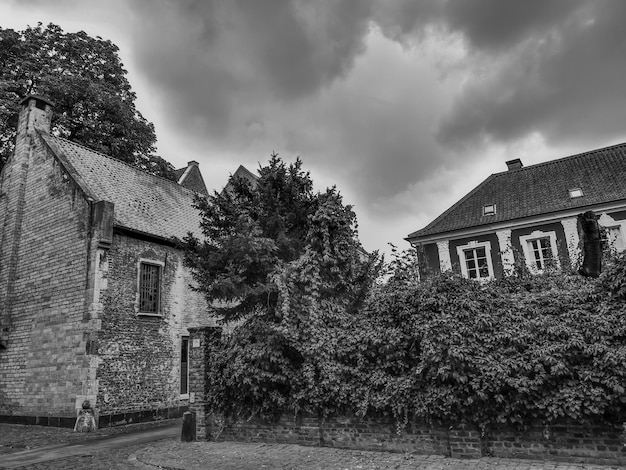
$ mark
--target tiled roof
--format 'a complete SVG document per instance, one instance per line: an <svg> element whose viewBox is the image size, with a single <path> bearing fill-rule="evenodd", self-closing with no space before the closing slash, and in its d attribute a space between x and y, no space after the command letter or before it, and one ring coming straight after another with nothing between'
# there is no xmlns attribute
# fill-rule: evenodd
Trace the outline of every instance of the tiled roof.
<svg viewBox="0 0 626 470"><path fill-rule="evenodd" d="M116 226L167 239L175 236L181 238L190 232L200 235L200 218L198 210L193 207L195 193L173 181L149 174L141 170L72 142L46 134L39 134L62 161L69 163L78 176L83 189L97 199L114 203L114 222Z"/></svg>
<svg viewBox="0 0 626 470"><path fill-rule="evenodd" d="M184 169L184 171L181 175L177 177L177 183L180 185L197 192L205 196L209 194L205 184L197 162L189 162L188 167Z"/></svg>
<svg viewBox="0 0 626 470"><path fill-rule="evenodd" d="M246 179L253 184L256 184L259 178L258 175L255 174L242 165L240 165L233 175L230 178L239 177Z"/></svg>
<svg viewBox="0 0 626 470"><path fill-rule="evenodd" d="M259 177L250 171L241 164L234 173L230 177L226 185L222 191L231 191L233 186L231 181L235 178L242 178L250 182L253 186L257 184Z"/></svg>
<svg viewBox="0 0 626 470"><path fill-rule="evenodd" d="M577 208L607 203L626 199L626 144L617 145L551 161L491 175L476 188L424 228L411 234L406 238L411 239L496 223L504 222ZM483 216L483 206L496 203L496 215ZM584 195L579 198L570 198L569 189L581 188Z"/></svg>
<svg viewBox="0 0 626 470"><path fill-rule="evenodd" d="M182 167L184 168L176 169L175 169L173 173L176 180L180 179L180 177L184 174L188 167Z"/></svg>

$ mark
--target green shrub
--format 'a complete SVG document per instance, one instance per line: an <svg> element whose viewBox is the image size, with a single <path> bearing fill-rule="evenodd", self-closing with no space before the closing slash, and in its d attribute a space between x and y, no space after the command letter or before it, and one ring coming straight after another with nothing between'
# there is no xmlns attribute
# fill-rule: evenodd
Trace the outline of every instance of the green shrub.
<svg viewBox="0 0 626 470"><path fill-rule="evenodd" d="M451 424L459 423L528 425L532 423L626 421L626 315L626 257L616 257L600 279L554 273L485 283L474 282L449 273L418 283L405 274L413 268L409 259L396 265L402 272L391 273L386 282L373 286L367 304L357 312L336 303L310 295L311 285L306 281L314 272L306 261L285 278L284 288L290 282L299 288L290 290L289 308L279 325L243 325L213 353L216 359L209 376L212 386L210 401L215 410L236 416L275 415L285 411L317 413L321 415L381 413L392 414L401 426L411 417Z"/></svg>

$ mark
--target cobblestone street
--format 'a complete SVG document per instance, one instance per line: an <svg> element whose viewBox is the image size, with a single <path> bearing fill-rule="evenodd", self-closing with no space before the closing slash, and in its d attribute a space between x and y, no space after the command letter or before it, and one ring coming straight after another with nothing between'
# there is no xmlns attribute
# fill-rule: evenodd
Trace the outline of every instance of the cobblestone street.
<svg viewBox="0 0 626 470"><path fill-rule="evenodd" d="M170 437L179 435L182 422L178 419L100 429L93 433L75 433L72 429L49 427L0 424L0 468L45 469L108 469L115 470L142 467L139 463L135 464L128 459L140 449L145 448L148 442L158 438L163 439L163 435ZM38 450L40 454L61 456L51 460L19 466L9 460L23 454L37 454Z"/></svg>
<svg viewBox="0 0 626 470"><path fill-rule="evenodd" d="M138 452L137 459L141 462L170 468L192 470L208 469L215 470L381 470L536 470L544 469L557 470L605 470L621 468L607 466L559 463L524 460L485 458L477 460L459 460L439 456L350 450L331 448L276 444L212 443L205 442L185 443L169 441L160 443L154 443Z"/></svg>
<svg viewBox="0 0 626 470"><path fill-rule="evenodd" d="M178 437L181 423L179 419L104 429L88 434L79 434L67 429L49 427L0 424L0 468L67 470L83 469L88 470L152 469L223 470L428 470L604 470L624 469L624 467L509 459L487 458L476 460L458 460L440 456L377 452L278 444L251 444L231 442L203 442L181 443ZM19 466L15 462L15 457L24 454L58 456L54 459Z"/></svg>
<svg viewBox="0 0 626 470"><path fill-rule="evenodd" d="M133 462L129 462L129 457L142 448L145 448L145 444L142 444L133 446L115 449L99 451L91 455L81 455L58 459L20 467L13 467L20 469L46 470L124 470L138 468ZM3 468L2 463L2 456L0 456L0 468ZM151 466L152 469L157 468ZM146 468L142 466L139 468Z"/></svg>

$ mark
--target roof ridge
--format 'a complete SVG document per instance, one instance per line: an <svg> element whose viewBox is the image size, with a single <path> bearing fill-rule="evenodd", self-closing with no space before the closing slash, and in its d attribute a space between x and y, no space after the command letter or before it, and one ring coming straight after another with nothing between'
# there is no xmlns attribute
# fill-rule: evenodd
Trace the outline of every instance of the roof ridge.
<svg viewBox="0 0 626 470"><path fill-rule="evenodd" d="M406 239L419 238L434 234L440 234L464 228L475 227L494 222L502 222L543 213L560 211L574 207L584 207L595 204L603 204L620 200L626 200L626 188L616 180L616 175L626 175L626 142L612 145L531 165L519 169L493 173L468 193L424 227L408 235ZM571 181L585 181L587 171L593 172L588 182L590 191L586 198L572 202L567 196L567 186ZM504 203L503 209L489 222L479 215L480 205L487 203L488 198L499 204ZM524 193L522 204L517 200L512 204L511 194L517 198L523 190L517 182L515 186L508 186L517 181L527 185L539 184L537 190ZM546 178L554 178L546 187ZM553 186L558 182L558 190ZM549 203L545 202L548 196Z"/></svg>
<svg viewBox="0 0 626 470"><path fill-rule="evenodd" d="M251 171L246 167L244 165L240 164L236 171L230 175L233 176L240 170L240 169L245 171L245 172L253 177L257 180L261 178L256 174Z"/></svg>
<svg viewBox="0 0 626 470"><path fill-rule="evenodd" d="M513 170L507 170L500 172L492 174L492 176L499 176L509 174L515 172L519 172L532 169L539 167L560 163L565 160L584 157L590 155L622 147L626 150L626 142L617 144L576 154L558 158L550 160L544 162L540 162L532 165L526 166Z"/></svg>
<svg viewBox="0 0 626 470"><path fill-rule="evenodd" d="M159 175L155 175L147 171L130 164L126 162L93 149L85 145L66 139L62 137L49 134L52 138L61 140L89 151L103 157L126 166L134 170L155 178L166 181L188 192L196 193L196 192L179 184L175 181L169 179Z"/></svg>

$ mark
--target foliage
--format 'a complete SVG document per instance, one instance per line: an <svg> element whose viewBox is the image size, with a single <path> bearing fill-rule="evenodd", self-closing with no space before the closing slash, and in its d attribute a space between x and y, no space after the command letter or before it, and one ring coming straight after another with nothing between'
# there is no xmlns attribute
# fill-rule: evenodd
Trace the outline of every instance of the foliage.
<svg viewBox="0 0 626 470"><path fill-rule="evenodd" d="M626 251L618 254L616 252L606 259L606 268L600 277L602 289L608 293L611 297L617 301L626 301Z"/></svg>
<svg viewBox="0 0 626 470"><path fill-rule="evenodd" d="M409 255L397 253L385 281L373 284L366 302L359 302L360 314L327 294L317 296L324 279L310 253L289 265L290 271L283 271L279 291L285 313L267 338L280 338L280 353L266 340L264 356L256 355L256 367L276 367L273 382L259 382L260 371L236 361L250 353L244 341L213 352L230 369L220 378L212 375L211 380L226 380L233 374L257 387L242 408L251 417L262 403L275 414L282 410L318 412L323 416L335 413L387 413L395 416L400 426L412 417L448 424L468 422L486 426L494 424L527 425L533 423L626 421L626 328L625 303L626 256L616 256L600 279L589 279L561 273L515 277L482 284L448 273L418 283L409 275L416 268ZM245 403L218 388L220 394L212 403L214 408L228 412L235 402ZM235 386L228 393L239 393ZM253 401L257 407L246 407Z"/></svg>
<svg viewBox="0 0 626 470"><path fill-rule="evenodd" d="M118 56L118 48L111 41L90 37L85 32L67 33L53 23L44 28L40 22L37 27L28 27L22 31L0 28L0 169L13 150L19 109L17 103L28 94L38 94L51 100L55 106L55 117L52 131L57 135L79 143L157 175L172 177L173 167L163 159L153 154L156 140L153 127L135 108L135 95L126 77L126 72Z"/></svg>
<svg viewBox="0 0 626 470"><path fill-rule="evenodd" d="M310 174L303 172L301 160L287 166L277 155L272 155L268 165L260 169L260 177L256 183L241 179L232 180L228 190L197 201L203 217L202 225L206 242L189 236L186 241L187 259L201 290L209 300L222 302L216 308L225 321L237 321L236 327L214 349L209 375L212 386L207 401L219 412L239 416L275 416L284 410L305 411L326 414L348 409L354 401L354 392L344 384L354 380L353 371L358 369L353 352L359 347L357 331L366 329L360 314L379 268L377 254L366 255L357 239L356 216L351 207L343 204L342 198L334 187L322 193L313 193Z"/></svg>
<svg viewBox="0 0 626 470"><path fill-rule="evenodd" d="M335 266L326 265L324 269L350 274L359 248L356 238L356 218L350 207L344 205L335 189L315 194L309 173L303 171L301 159L287 166L275 153L267 165L259 170L260 177L254 182L241 178L232 178L227 190L197 199L197 206L200 211L204 242L191 235L185 239L186 262L192 269L200 289L210 302L220 302L215 309L228 322L251 316L263 316L268 322L279 322L281 315L277 276L307 252L323 253L323 262L337 262ZM335 286L347 295L351 289L346 278ZM344 238L334 236L341 233Z"/></svg>

